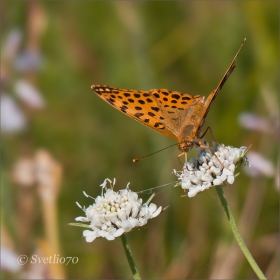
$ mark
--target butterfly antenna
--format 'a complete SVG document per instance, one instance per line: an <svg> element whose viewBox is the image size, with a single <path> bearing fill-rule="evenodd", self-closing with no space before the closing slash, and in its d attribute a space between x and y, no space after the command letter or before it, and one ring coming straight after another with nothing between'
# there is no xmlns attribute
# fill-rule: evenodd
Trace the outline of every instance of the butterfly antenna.
<svg viewBox="0 0 280 280"><path fill-rule="evenodd" d="M246 40L246 38L244 38L238 51L234 58L235 60L239 54L239 53L243 46Z"/></svg>
<svg viewBox="0 0 280 280"><path fill-rule="evenodd" d="M155 154L160 152L173 146L178 145L177 143L172 145L171 145L162 149L147 155L139 158L134 158L133 161L134 163L137 162L142 159Z"/></svg>

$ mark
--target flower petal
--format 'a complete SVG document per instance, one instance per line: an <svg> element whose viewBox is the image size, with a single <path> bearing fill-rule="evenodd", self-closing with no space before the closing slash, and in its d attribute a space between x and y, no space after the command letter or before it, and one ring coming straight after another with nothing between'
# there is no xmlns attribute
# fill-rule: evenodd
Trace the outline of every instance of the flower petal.
<svg viewBox="0 0 280 280"><path fill-rule="evenodd" d="M114 237L118 237L122 235L125 231L121 228L119 229L114 233Z"/></svg>
<svg viewBox="0 0 280 280"><path fill-rule="evenodd" d="M125 220L127 221L122 221L121 225L123 230L126 232L129 232L133 227L133 226L130 222L129 220Z"/></svg>
<svg viewBox="0 0 280 280"><path fill-rule="evenodd" d="M161 213L162 209L161 205L152 215L152 219L153 218L157 216Z"/></svg>
<svg viewBox="0 0 280 280"><path fill-rule="evenodd" d="M74 219L77 221L86 222L90 221L87 219L89 218L83 217L78 217Z"/></svg>

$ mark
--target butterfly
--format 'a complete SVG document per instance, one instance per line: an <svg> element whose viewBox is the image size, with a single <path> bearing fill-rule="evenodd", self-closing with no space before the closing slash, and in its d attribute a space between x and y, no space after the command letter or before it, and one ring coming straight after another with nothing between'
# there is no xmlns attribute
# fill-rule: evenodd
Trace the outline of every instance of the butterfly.
<svg viewBox="0 0 280 280"><path fill-rule="evenodd" d="M96 94L106 102L118 110L139 122L165 135L178 141L178 148L183 152L178 157L186 153L195 146L209 149L210 147L203 145L201 139L205 134L209 127L202 134L202 127L213 101L236 66L235 62L238 55L246 40L245 38L229 67L215 90L212 91L205 101L205 96L198 95L194 96L176 91L172 91L165 89L153 89L149 91L121 89L104 85L94 85L90 87Z"/></svg>

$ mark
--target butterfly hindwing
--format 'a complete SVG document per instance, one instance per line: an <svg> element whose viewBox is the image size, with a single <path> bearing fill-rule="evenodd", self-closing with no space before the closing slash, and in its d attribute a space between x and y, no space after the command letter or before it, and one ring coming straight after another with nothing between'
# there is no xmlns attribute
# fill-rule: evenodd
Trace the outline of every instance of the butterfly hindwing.
<svg viewBox="0 0 280 280"><path fill-rule="evenodd" d="M157 103L159 103L159 108L161 109L163 117L165 118L165 122L172 132L178 139L180 132L184 125L188 124L188 122L193 122L191 116L195 107L199 103L203 104L204 100L204 96L198 95L194 96L176 91L171 91L164 89L154 89L149 92L156 98Z"/></svg>

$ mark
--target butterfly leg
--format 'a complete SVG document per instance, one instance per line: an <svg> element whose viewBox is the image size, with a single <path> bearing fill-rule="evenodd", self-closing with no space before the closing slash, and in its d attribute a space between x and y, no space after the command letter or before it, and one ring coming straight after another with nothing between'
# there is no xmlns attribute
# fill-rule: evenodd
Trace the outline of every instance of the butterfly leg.
<svg viewBox="0 0 280 280"><path fill-rule="evenodd" d="M218 142L215 140L211 127L207 127L206 131L201 135L201 138L203 138L207 132L209 130L211 134L212 140L214 140L217 145L223 147L223 148L229 150L227 148L223 146Z"/></svg>
<svg viewBox="0 0 280 280"><path fill-rule="evenodd" d="M203 145L199 145L200 148L205 149L209 149L213 156L214 155L216 157L219 162L223 167L224 168L229 170L220 160L215 153L211 148L211 147Z"/></svg>
<svg viewBox="0 0 280 280"><path fill-rule="evenodd" d="M182 153L177 156L179 162L182 167L183 167L183 165L181 161L180 162L180 157L184 155L185 155L185 162L187 162L187 153L185 152Z"/></svg>
<svg viewBox="0 0 280 280"><path fill-rule="evenodd" d="M199 137L202 138L206 135L206 134L208 130L210 131L212 139L213 140L220 146L222 146L215 140L211 127L208 126L204 133Z"/></svg>

